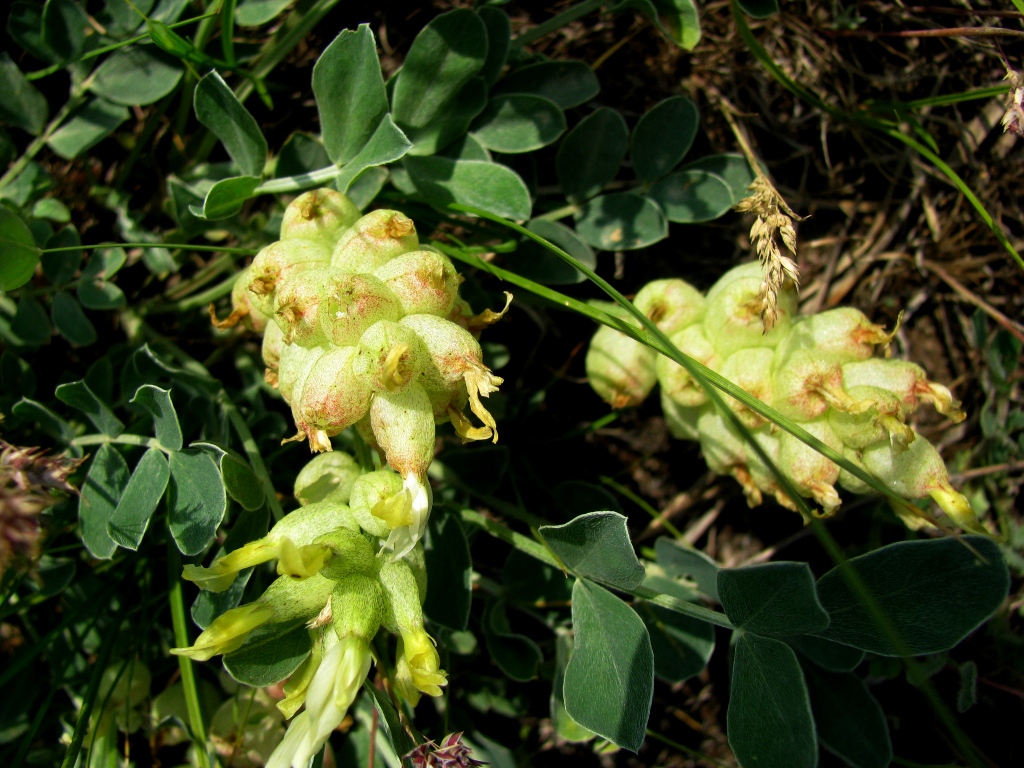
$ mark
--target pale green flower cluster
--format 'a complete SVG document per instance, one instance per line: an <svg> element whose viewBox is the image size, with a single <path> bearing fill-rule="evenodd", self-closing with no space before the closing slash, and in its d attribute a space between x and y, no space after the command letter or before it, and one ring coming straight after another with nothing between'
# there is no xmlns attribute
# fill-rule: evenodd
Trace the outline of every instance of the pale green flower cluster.
<svg viewBox="0 0 1024 768"><path fill-rule="evenodd" d="M906 422L925 403L957 422L965 417L947 387L929 381L923 369L913 363L876 356L877 347L887 348L893 334L870 322L858 309L838 308L807 317L797 317L797 294L789 283L777 295L774 327L765 333L762 319L761 266L755 262L729 270L705 295L678 278L654 281L639 291L634 302L680 349L790 419L907 500L931 497L957 527L984 532L967 499L951 486L944 463L935 448ZM767 492L786 508L798 509L774 474L730 420L717 411L700 384L681 366L617 331L602 326L594 336L585 361L590 384L602 398L616 409L640 404L658 384L664 416L674 437L700 442L708 466L717 473L732 475L741 485L751 506L759 505ZM799 494L818 503L826 516L834 514L841 504L836 485L858 494L873 492L867 484L749 408L727 396L731 408L769 458L785 474ZM929 524L928 516L899 508L905 523L914 528Z"/></svg>

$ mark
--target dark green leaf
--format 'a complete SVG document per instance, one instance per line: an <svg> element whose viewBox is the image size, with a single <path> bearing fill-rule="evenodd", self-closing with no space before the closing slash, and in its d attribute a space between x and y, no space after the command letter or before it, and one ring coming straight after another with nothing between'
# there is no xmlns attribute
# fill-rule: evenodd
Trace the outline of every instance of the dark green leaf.
<svg viewBox="0 0 1024 768"><path fill-rule="evenodd" d="M438 155L455 160L476 160L488 162L493 162L493 157L485 146L471 134L467 134L444 148Z"/></svg>
<svg viewBox="0 0 1024 768"><path fill-rule="evenodd" d="M44 308L36 299L22 296L18 301L16 314L11 321L10 329L18 338L21 342L27 345L40 345L50 340L52 334L52 330L49 317Z"/></svg>
<svg viewBox="0 0 1024 768"><path fill-rule="evenodd" d="M885 714L862 680L855 675L848 673L837 674L827 672L805 664L803 668L813 710L819 742L854 768L886 768L892 760L892 748Z"/></svg>
<svg viewBox="0 0 1024 768"><path fill-rule="evenodd" d="M754 181L754 175L747 161L741 154L720 154L706 157L688 164L682 168L683 171L700 170L712 173L724 180L730 190L732 198L733 206L749 195L748 186Z"/></svg>
<svg viewBox="0 0 1024 768"><path fill-rule="evenodd" d="M327 167L331 163L323 144L315 137L307 133L296 132L289 137L280 151L275 168L274 177L279 178L304 174Z"/></svg>
<svg viewBox="0 0 1024 768"><path fill-rule="evenodd" d="M432 154L463 133L470 122L486 104L486 84L478 77L487 58L487 29L478 15L466 9L455 9L433 19L416 37L396 78L392 100L394 120L414 145L412 153L418 155ZM480 85L467 92L474 78L478 79Z"/></svg>
<svg viewBox="0 0 1024 768"><path fill-rule="evenodd" d="M97 451L82 487L79 502L79 517L82 541L92 556L101 559L109 559L117 547L107 531L107 526L129 481L130 474L127 464L114 447L104 443Z"/></svg>
<svg viewBox="0 0 1024 768"><path fill-rule="evenodd" d="M530 152L554 142L566 129L565 119L561 109L549 99L529 94L510 94L492 98L487 107L477 118L471 127L474 136L487 148L498 152L511 153Z"/></svg>
<svg viewBox="0 0 1024 768"><path fill-rule="evenodd" d="M4 205L0 205L0 269L0 291L8 292L22 286L30 280L40 259L40 251L34 240L31 232L23 220L15 213Z"/></svg>
<svg viewBox="0 0 1024 768"><path fill-rule="evenodd" d="M540 648L529 637L512 631L507 616L504 602L499 600L488 601L484 614L483 626L485 640L490 657L506 675L516 681L524 682L535 678L542 659Z"/></svg>
<svg viewBox="0 0 1024 768"><path fill-rule="evenodd" d="M183 445L182 433L174 406L170 397L170 391L148 384L139 387L133 396L130 402L138 405L153 418L155 434L156 438L167 451L179 451Z"/></svg>
<svg viewBox="0 0 1024 768"><path fill-rule="evenodd" d="M31 84L6 52L0 52L0 122L4 122L22 129L34 135L41 133L48 117L48 104L42 93Z"/></svg>
<svg viewBox="0 0 1024 768"><path fill-rule="evenodd" d="M405 755L416 746L411 740L394 705L388 695L386 691L378 690L369 679L363 682L363 687L372 697L382 717L385 733L397 756Z"/></svg>
<svg viewBox="0 0 1024 768"><path fill-rule="evenodd" d="M742 766L760 766L764 768L812 768L817 765L818 755L815 727L806 684L794 651L787 645L779 640L743 632L735 644L726 732L737 759Z"/></svg>
<svg viewBox="0 0 1024 768"><path fill-rule="evenodd" d="M262 485L249 464L231 453L227 453L221 459L220 466L226 492L246 510L252 512L261 508L265 500L265 496Z"/></svg>
<svg viewBox="0 0 1024 768"><path fill-rule="evenodd" d="M687 96L677 96L661 101L641 117L633 131L631 142L631 158L637 178L643 182L652 183L669 173L685 156L691 147L699 125L699 113L697 107Z"/></svg>
<svg viewBox="0 0 1024 768"><path fill-rule="evenodd" d="M90 26L88 18L82 7L74 0L46 0L42 17L42 41L50 49L58 53L62 60L72 61L78 58L85 46L85 32Z"/></svg>
<svg viewBox="0 0 1024 768"><path fill-rule="evenodd" d="M472 565L467 540L456 515L436 510L429 518L424 543L424 551L428 580L428 589L423 608L426 615L432 621L457 631L466 630L471 604L471 587Z"/></svg>
<svg viewBox="0 0 1024 768"><path fill-rule="evenodd" d="M639 585L644 579L644 570L634 552L626 526L626 518L618 513L597 511L582 515L563 525L539 527L539 534L561 560L575 575L597 580L616 587L631 589Z"/></svg>
<svg viewBox="0 0 1024 768"><path fill-rule="evenodd" d="M36 387L36 377L32 366L26 361L10 350L5 350L0 355L0 391L5 395L13 398L34 396Z"/></svg>
<svg viewBox="0 0 1024 768"><path fill-rule="evenodd" d="M836 643L811 635L795 635L784 638L786 642L803 656L824 669L831 672L851 672L862 662L865 656L864 651Z"/></svg>
<svg viewBox="0 0 1024 768"><path fill-rule="evenodd" d="M520 275L544 284L554 285L579 283L585 280L585 276L541 245L529 239L524 239L515 252L508 257L511 268ZM564 250L585 265L593 269L596 265L596 257L588 245L581 240L573 230L557 222L534 218L526 224L527 228Z"/></svg>
<svg viewBox="0 0 1024 768"><path fill-rule="evenodd" d="M361 24L357 30L343 30L323 52L314 67L312 85L319 113L324 146L331 161L342 166L354 158L367 143L389 108L373 35L367 24Z"/></svg>
<svg viewBox="0 0 1024 768"><path fill-rule="evenodd" d="M650 639L643 622L628 605L598 585L578 579L573 590L572 616L575 633L575 647L566 669L563 691L566 710L574 721L620 746L636 752L643 741L653 695L654 662Z"/></svg>
<svg viewBox="0 0 1024 768"><path fill-rule="evenodd" d="M76 571L76 560L65 558L57 558L46 555L42 555L39 560L36 574L39 579L39 583L30 585L35 591L37 598L51 597L64 591L75 577Z"/></svg>
<svg viewBox="0 0 1024 768"><path fill-rule="evenodd" d="M213 592L206 590L201 590L192 605L190 611L193 622L202 629L207 629L217 617L240 604L246 587L252 575L253 568L246 568L239 572L229 588L221 592Z"/></svg>
<svg viewBox="0 0 1024 768"><path fill-rule="evenodd" d="M569 605L571 599L572 581L562 571L542 563L518 550L513 550L506 561L502 573L502 580L506 590L506 600L515 605L532 605L540 603Z"/></svg>
<svg viewBox="0 0 1024 768"><path fill-rule="evenodd" d="M309 630L301 623L297 626L290 622L286 623L266 625L253 631L239 649L223 656L224 669L238 682L257 687L272 685L289 677L309 654L312 647Z"/></svg>
<svg viewBox="0 0 1024 768"><path fill-rule="evenodd" d="M121 496L116 508L107 525L107 531L113 541L126 549L137 550L149 524L150 519L165 491L169 477L168 462L163 452L155 448L151 448L142 456Z"/></svg>
<svg viewBox="0 0 1024 768"><path fill-rule="evenodd" d="M245 202L249 199L260 182L260 178L255 176L241 176L221 180L215 183L208 192L201 208L194 206L190 207L191 212L197 216L210 220L229 218L241 210Z"/></svg>
<svg viewBox="0 0 1024 768"><path fill-rule="evenodd" d="M223 518L226 507L226 497L221 475L215 460L207 453L192 448L170 454L169 518L168 522L171 533L179 549L186 555L194 555L204 550L212 540Z"/></svg>
<svg viewBox="0 0 1024 768"><path fill-rule="evenodd" d="M22 418L39 424L41 430L45 432L61 443L66 444L70 442L75 435L71 425L57 414L39 402L24 397L12 406L12 413Z"/></svg>
<svg viewBox="0 0 1024 768"><path fill-rule="evenodd" d="M645 602L640 602L636 607L637 611L647 628L650 636L657 676L671 683L678 683L701 672L706 666L713 652L715 645L714 627L709 623ZM683 600L691 600L688 590L675 584L667 585L660 579L657 584L644 584Z"/></svg>
<svg viewBox="0 0 1024 768"><path fill-rule="evenodd" d="M714 174L700 170L685 170L670 175L654 184L647 194L658 204L668 220L677 223L692 223L708 221L720 217L730 210L733 204L732 192L724 180Z"/></svg>
<svg viewBox="0 0 1024 768"><path fill-rule="evenodd" d="M499 164L479 161L458 161L440 157L410 157L405 158L405 166L416 188L431 204L441 207L453 202L475 206L504 217L519 221L529 218L531 207L529 194L521 178L511 169Z"/></svg>
<svg viewBox="0 0 1024 768"><path fill-rule="evenodd" d="M485 495L493 494L499 487L509 469L509 450L503 445L487 445L471 448L459 448L445 451L443 458L446 482Z"/></svg>
<svg viewBox="0 0 1024 768"><path fill-rule="evenodd" d="M660 537L655 544L658 564L671 576L692 579L703 594L715 602L720 602L718 592L717 581L719 569L717 563L702 552L667 537Z"/></svg>
<svg viewBox="0 0 1024 768"><path fill-rule="evenodd" d="M84 381L80 380L60 385L56 388L55 394L58 399L86 415L99 431L111 437L115 437L124 432L124 425L113 413L90 389Z"/></svg>
<svg viewBox="0 0 1024 768"><path fill-rule="evenodd" d="M624 0L610 9L614 12L621 12L627 9L634 9L655 23L664 35L673 42L686 50L694 50L701 37L698 12L693 0Z"/></svg>
<svg viewBox="0 0 1024 768"><path fill-rule="evenodd" d="M778 0L738 0L738 4L743 11L748 15L757 19L764 19L776 14L779 12Z"/></svg>
<svg viewBox="0 0 1024 768"><path fill-rule="evenodd" d="M70 281L75 275L78 270L84 253L76 247L82 244L76 228L72 224L63 228L48 238L46 244L46 248L77 248L74 250L45 253L41 256L41 263L44 272L51 282L59 285Z"/></svg>
<svg viewBox="0 0 1024 768"><path fill-rule="evenodd" d="M42 61L49 63L57 62L61 57L48 45L43 40L42 17L44 5L36 0L18 0L9 5L9 13L7 21L7 30L11 36L18 44L33 56Z"/></svg>
<svg viewBox="0 0 1024 768"><path fill-rule="evenodd" d="M808 565L802 562L775 562L736 568L718 570L717 585L721 603L726 614L735 627L754 633L766 635L795 635L821 632L829 625L829 617L818 601L813 575Z"/></svg>
<svg viewBox="0 0 1024 768"><path fill-rule="evenodd" d="M235 21L239 26L248 27L259 26L277 17L293 0L240 0L235 10Z"/></svg>
<svg viewBox="0 0 1024 768"><path fill-rule="evenodd" d="M824 638L882 655L902 655L901 644L913 655L936 653L952 648L996 611L1006 597L1009 583L1008 572L997 545L989 539L977 535L959 538L899 542L852 559L848 563L867 589L901 642L896 642L862 603L838 566L818 580L818 595L831 619L828 629L820 634ZM973 552L978 553L986 562L979 560Z"/></svg>
<svg viewBox="0 0 1024 768"><path fill-rule="evenodd" d="M625 121L619 113L603 106L579 122L563 139L556 158L556 169L559 181L566 196L576 202L581 202L599 193L603 187L615 178L627 151L628 131Z"/></svg>
<svg viewBox="0 0 1024 768"><path fill-rule="evenodd" d="M503 11L495 7L484 5L476 10L486 28L488 44L487 56L480 73L489 87L498 79L507 59L511 41L511 24L508 15Z"/></svg>
<svg viewBox="0 0 1024 768"><path fill-rule="evenodd" d="M194 107L199 121L213 132L224 145L228 153L244 176L257 177L262 175L267 156L267 143L255 120L215 70L202 77L195 90Z"/></svg>
<svg viewBox="0 0 1024 768"><path fill-rule="evenodd" d="M110 134L130 116L126 107L95 96L82 107L46 140L49 147L60 157L70 160L96 144Z"/></svg>
<svg viewBox="0 0 1024 768"><path fill-rule="evenodd" d="M126 297L117 285L103 280L81 281L77 290L77 295L80 302L86 308L94 310L107 310L120 308L126 305Z"/></svg>
<svg viewBox="0 0 1024 768"><path fill-rule="evenodd" d="M516 93L538 95L550 100L563 109L567 109L581 105L598 95L600 88L598 80L592 69L583 62L571 61L550 61L531 64L517 69L498 82L493 90L494 95Z"/></svg>
<svg viewBox="0 0 1024 768"><path fill-rule="evenodd" d="M104 402L109 403L114 403L113 382L113 365L109 356L104 356L97 359L88 369L83 380L98 398Z"/></svg>
<svg viewBox="0 0 1024 768"><path fill-rule="evenodd" d="M90 78L90 90L114 103L127 106L152 104L162 98L175 89L185 70L178 60L154 46L137 45L120 48L103 61Z"/></svg>
<svg viewBox="0 0 1024 768"><path fill-rule="evenodd" d="M554 517L556 522L564 520L570 520L582 514L595 510L623 513L623 509L617 498L603 486L580 480L568 480L560 483L552 489L552 494L555 511Z"/></svg>
<svg viewBox="0 0 1024 768"><path fill-rule="evenodd" d="M339 189L345 189L351 181L356 178L367 169L395 161L406 155L412 145L394 122L390 114L385 114L367 143L336 178L336 184Z"/></svg>
<svg viewBox="0 0 1024 768"><path fill-rule="evenodd" d="M633 250L643 248L667 237L668 233L667 221L658 206L647 198L631 193L614 193L593 198L581 207L576 223L577 233L592 246L611 251Z"/></svg>

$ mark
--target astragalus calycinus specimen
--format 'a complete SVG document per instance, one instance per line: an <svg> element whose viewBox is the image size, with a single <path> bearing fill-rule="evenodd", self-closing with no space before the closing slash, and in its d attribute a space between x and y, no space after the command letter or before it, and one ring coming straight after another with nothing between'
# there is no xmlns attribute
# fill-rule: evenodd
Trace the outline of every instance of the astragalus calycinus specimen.
<svg viewBox="0 0 1024 768"><path fill-rule="evenodd" d="M285 685L280 710L292 720L285 737L267 764L273 768L305 766L344 717L372 664L371 642L381 628L397 637L395 690L414 706L422 694L438 697L447 681L432 639L425 630L421 606L426 593L426 575L421 544L433 500L426 473L433 459L436 425L450 421L463 440L498 440L497 424L481 401L503 382L486 367L475 332L504 313L487 312L475 317L457 293L461 279L448 257L420 245L413 222L398 211L377 210L362 216L348 198L329 189L301 194L285 211L280 240L264 248L241 274L232 295L233 313L217 327L242 324L262 334L266 379L291 407L296 433L286 441L306 441L317 455L296 478L294 494L302 506L279 521L267 535L214 560L208 567L186 566L184 577L213 592L227 591L241 570L276 559L279 577L256 601L227 611L212 622L191 647L173 651L200 661L239 650L253 631L303 621L310 632L312 650ZM386 466L366 473L353 458L332 448L331 438L351 426L382 455Z"/></svg>
<svg viewBox="0 0 1024 768"><path fill-rule="evenodd" d="M928 380L923 369L912 363L875 355L878 349L887 347L893 335L853 308L838 308L807 317L796 315L796 291L788 281L777 295L775 325L765 333L761 320L760 265L754 262L731 269L704 296L681 280L658 280L639 290L635 303L683 351L793 421L906 499L933 498L952 523L965 530L985 532L966 498L950 485L946 469L934 448L906 420L925 403L956 422L965 418L948 388ZM587 356L587 371L593 389L616 409L641 403L659 383L664 415L674 437L699 441L710 468L739 480L750 505L759 504L767 492L789 509L797 508L766 464L727 418L717 411L700 385L678 364L618 332L604 326L594 335ZM762 449L788 478L800 495L813 500L828 517L841 506L836 484L854 493L873 492L868 485L739 402L725 398ZM927 516L911 516L898 509L907 525L927 524Z"/></svg>

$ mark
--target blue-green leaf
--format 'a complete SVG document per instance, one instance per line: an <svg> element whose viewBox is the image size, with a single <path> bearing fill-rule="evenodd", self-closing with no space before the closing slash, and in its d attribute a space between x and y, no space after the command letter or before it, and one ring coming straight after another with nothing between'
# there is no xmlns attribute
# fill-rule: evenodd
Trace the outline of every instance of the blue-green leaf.
<svg viewBox="0 0 1024 768"><path fill-rule="evenodd" d="M83 485L79 499L79 518L82 540L92 557L109 560L116 548L116 544L108 533L107 526L129 481L130 475L127 464L114 447L103 443L97 451Z"/></svg>
<svg viewBox="0 0 1024 768"><path fill-rule="evenodd" d="M597 194L608 183L614 179L625 156L628 142L628 131L625 121L619 113L604 106L582 120L564 137L556 157L556 169L559 181L566 196L572 201L581 202Z"/></svg>
<svg viewBox="0 0 1024 768"><path fill-rule="evenodd" d="M88 346L96 342L98 337L95 328L83 311L77 300L64 290L54 294L51 306L51 314L54 325L60 334L75 346Z"/></svg>
<svg viewBox="0 0 1024 768"><path fill-rule="evenodd" d="M584 104L598 94L600 87L598 80L592 69L583 62L571 61L548 61L528 65L517 69L498 82L493 89L494 95L515 93L531 94L549 99L564 110Z"/></svg>
<svg viewBox="0 0 1024 768"><path fill-rule="evenodd" d="M488 149L509 154L529 152L552 143L566 130L565 116L557 104L545 98L529 94L511 94L492 98L487 107L477 118L471 127L474 136Z"/></svg>
<svg viewBox="0 0 1024 768"><path fill-rule="evenodd" d="M735 643L727 723L727 736L741 766L759 766L763 768L815 768L818 758L815 727L806 684L800 666L792 649L782 641L743 632Z"/></svg>
<svg viewBox="0 0 1024 768"><path fill-rule="evenodd" d="M818 580L818 592L821 602L831 619L828 629L819 634L826 639L885 656L902 655L903 647L913 656L949 650L992 615L1005 599L1009 585L1008 570L997 545L981 535L958 538L898 542L850 560L845 566L853 569L884 615L889 627L880 626L873 613L866 608L843 574L844 567L835 567Z"/></svg>
<svg viewBox="0 0 1024 768"><path fill-rule="evenodd" d="M190 206L189 210L196 216L209 220L214 220L228 218L238 213L260 183L260 178L255 176L240 176L220 180L215 183L206 194L202 207L196 206Z"/></svg>
<svg viewBox="0 0 1024 768"><path fill-rule="evenodd" d="M544 284L553 285L579 283L586 279L583 274L544 247L532 240L524 238L515 252L508 257L511 268L520 275ZM573 230L558 222L536 218L527 223L527 228L564 250L583 264L592 268L596 267L596 258L592 250Z"/></svg>
<svg viewBox="0 0 1024 768"><path fill-rule="evenodd" d="M208 453L191 449L171 453L169 463L171 476L168 495L169 507L168 522L171 533L179 549L186 555L194 555L203 551L212 540L223 518L226 507L226 494L217 463Z"/></svg>
<svg viewBox="0 0 1024 768"><path fill-rule="evenodd" d="M592 199L581 207L576 222L577 232L586 242L595 247L611 251L633 250L643 248L667 237L668 233L667 221L660 208L651 200L636 194L626 192L603 195Z"/></svg>
<svg viewBox="0 0 1024 768"><path fill-rule="evenodd" d="M392 99L394 120L414 145L412 153L418 155L432 154L461 135L486 103L486 83L478 77L486 60L488 47L486 27L478 15L466 9L455 9L433 19L416 37L396 78Z"/></svg>
<svg viewBox="0 0 1024 768"><path fill-rule="evenodd" d="M783 638L786 642L803 656L824 669L831 672L851 672L862 662L865 656L865 651L837 643L812 635L794 635Z"/></svg>
<svg viewBox="0 0 1024 768"><path fill-rule="evenodd" d="M295 132L286 141L278 155L273 177L280 178L308 173L328 167L331 163L323 145L318 138L306 133Z"/></svg>
<svg viewBox="0 0 1024 768"><path fill-rule="evenodd" d="M46 0L42 16L42 40L49 49L58 53L63 61L74 61L82 53L85 43L85 31L90 28L88 17L81 5L73 0Z"/></svg>
<svg viewBox="0 0 1024 768"><path fill-rule="evenodd" d="M243 176L261 177L267 158L267 143L255 120L215 70L202 78L195 88L194 106L197 117L202 124L211 130L224 145L229 155L239 168Z"/></svg>
<svg viewBox="0 0 1024 768"><path fill-rule="evenodd" d="M47 140L48 146L60 157L70 160L96 144L110 134L129 117L129 112L123 105L115 104L103 98L94 97L78 110L58 129Z"/></svg>
<svg viewBox="0 0 1024 768"><path fill-rule="evenodd" d="M672 683L678 683L701 672L706 666L714 650L715 644L714 627L707 622L645 602L639 602L635 608L648 629L654 656L655 670L658 677ZM644 584L682 600L692 599L688 589L676 584L666 584L666 579L659 579L656 584Z"/></svg>
<svg viewBox="0 0 1024 768"><path fill-rule="evenodd" d="M536 677L538 668L542 660L542 654L536 643L527 636L513 632L509 625L504 602L499 600L490 600L485 610L483 623L484 635L488 651L492 659L507 676L519 682L525 682Z"/></svg>
<svg viewBox="0 0 1024 768"><path fill-rule="evenodd" d="M728 153L705 157L685 165L681 170L685 171L698 170L714 174L723 180L730 189L733 206L749 194L748 188L755 178L748 162L742 155Z"/></svg>
<svg viewBox="0 0 1024 768"><path fill-rule="evenodd" d="M373 35L368 24L360 24L357 30L343 30L323 52L314 67L312 85L319 113L324 146L331 161L339 165L344 165L354 158L370 140L388 109L388 103Z"/></svg>
<svg viewBox="0 0 1024 768"><path fill-rule="evenodd" d="M39 424L40 429L61 443L66 445L74 438L75 434L70 424L53 411L42 404L23 396L19 401L12 406L12 413L26 420Z"/></svg>
<svg viewBox="0 0 1024 768"><path fill-rule="evenodd" d="M52 329L49 317L45 309L35 298L23 296L18 300L16 313L10 322L10 331L17 339L18 343L33 346L41 345L50 340L52 333Z"/></svg>
<svg viewBox="0 0 1024 768"><path fill-rule="evenodd" d="M479 161L459 161L441 157L410 157L405 158L404 164L418 192L432 204L441 207L453 202L476 206L503 217L519 221L529 218L531 207L529 194L522 179L511 169L495 163Z"/></svg>
<svg viewBox="0 0 1024 768"><path fill-rule="evenodd" d="M688 51L695 48L701 37L698 12L693 0L624 0L610 9L614 12L621 12L626 9L634 9L655 23L664 35L676 44Z"/></svg>
<svg viewBox="0 0 1024 768"><path fill-rule="evenodd" d="M290 676L308 655L312 647L309 630L302 624L284 623L263 626L253 631L239 648L223 657L224 669L237 681L250 686L261 687L275 684Z"/></svg>
<svg viewBox="0 0 1024 768"><path fill-rule="evenodd" d="M163 452L156 448L151 448L143 455L132 474L107 525L107 531L113 541L124 548L136 551L148 527L149 522L167 486L169 475L168 462Z"/></svg>
<svg viewBox="0 0 1024 768"><path fill-rule="evenodd" d="M133 45L118 49L100 64L89 79L89 90L115 103L127 106L152 104L174 90L184 73L184 68L178 60L154 46Z"/></svg>
<svg viewBox="0 0 1024 768"><path fill-rule="evenodd" d="M853 768L885 768L890 765L893 756L890 735L884 711L860 678L850 673L838 674L827 672L805 664L803 668L813 710L819 742Z"/></svg>
<svg viewBox="0 0 1024 768"><path fill-rule="evenodd" d="M170 397L170 391L150 384L146 384L139 387L133 396L130 402L138 405L146 411L153 419L155 435L162 447L169 451L176 451L181 449L183 444L183 438L176 411Z"/></svg>
<svg viewBox="0 0 1024 768"><path fill-rule="evenodd" d="M235 9L235 21L239 26L248 27L259 26L277 17L294 0L240 0Z"/></svg>
<svg viewBox="0 0 1024 768"><path fill-rule="evenodd" d="M559 633L556 638L556 660L555 673L553 678L551 695L549 700L552 723L558 736L570 742L585 742L593 738L595 734L582 726L570 717L565 708L563 692L564 688L565 670L573 649L573 639L571 634Z"/></svg>
<svg viewBox="0 0 1024 768"><path fill-rule="evenodd" d="M692 100L685 96L676 96L661 101L643 115L634 128L631 140L631 159L638 179L643 182L652 183L669 173L685 156L691 147L699 126L699 112Z"/></svg>
<svg viewBox="0 0 1024 768"><path fill-rule="evenodd" d="M55 394L58 399L86 415L99 431L111 437L115 437L124 432L124 425L102 401L95 395L84 381L80 380L60 385L56 388Z"/></svg>
<svg viewBox="0 0 1024 768"><path fill-rule="evenodd" d="M643 622L627 604L597 584L578 578L573 590L572 617L575 634L575 647L566 669L563 690L566 711L574 721L626 749L636 752L643 742L653 694L654 660L649 636Z"/></svg>
<svg viewBox="0 0 1024 768"><path fill-rule="evenodd" d="M351 159L336 179L336 184L339 189L347 189L349 184L367 169L393 162L405 156L412 145L401 130L396 126L390 114L384 114L372 135L356 156Z"/></svg>
<svg viewBox="0 0 1024 768"><path fill-rule="evenodd" d="M701 592L715 602L720 602L717 583L719 567L716 562L700 551L666 537L661 537L654 543L658 563L670 576L688 578L694 580Z"/></svg>
<svg viewBox="0 0 1024 768"><path fill-rule="evenodd" d="M636 588L644 579L644 570L636 556L626 528L626 517L615 512L592 512L580 516L566 524L557 526L543 526L539 528L540 535L552 550L574 574L625 589Z"/></svg>
<svg viewBox="0 0 1024 768"><path fill-rule="evenodd" d="M806 562L774 562L737 568L718 570L718 591L724 611L735 627L753 633L779 636L819 633L829 625L829 617L818 601L813 575Z"/></svg>
<svg viewBox="0 0 1024 768"><path fill-rule="evenodd" d="M484 5L476 10L486 28L488 41L487 56L480 73L489 87L497 80L506 61L510 47L511 39L511 24L508 15L503 11L492 6Z"/></svg>
<svg viewBox="0 0 1024 768"><path fill-rule="evenodd" d="M690 169L674 173L658 181L647 193L648 197L658 204L668 220L677 223L693 223L709 221L724 215L733 205L732 191L724 180L716 175L706 171Z"/></svg>

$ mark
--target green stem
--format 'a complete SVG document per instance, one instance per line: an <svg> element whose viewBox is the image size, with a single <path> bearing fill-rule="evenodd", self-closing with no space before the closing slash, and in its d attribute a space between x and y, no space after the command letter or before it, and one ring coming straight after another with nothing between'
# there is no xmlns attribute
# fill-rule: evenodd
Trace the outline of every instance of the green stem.
<svg viewBox="0 0 1024 768"><path fill-rule="evenodd" d="M216 252L240 255L254 255L258 252L254 249L198 245L186 243L158 243L135 242L131 243L110 242L97 244L40 249L40 253L54 253L70 251L93 250L119 247L124 248L164 248L178 250L188 250L206 252Z"/></svg>
<svg viewBox="0 0 1024 768"><path fill-rule="evenodd" d="M211 768L204 722L192 662L188 656L177 656L184 692L192 737L194 741L200 768ZM191 645L188 635L180 574L182 569L180 553L173 542L168 542L168 565L170 584L169 601L176 645L180 648L185 648Z"/></svg>
<svg viewBox="0 0 1024 768"><path fill-rule="evenodd" d="M23 153L0 178L0 188L18 177L28 164L43 147L52 135L60 126L70 113L85 101L86 97L85 93L73 94L46 127L40 136L36 137L29 145Z"/></svg>
<svg viewBox="0 0 1024 768"><path fill-rule="evenodd" d="M123 434L116 436L112 436L101 434L87 434L71 440L71 444L78 446L109 444L118 444L140 446L158 449L166 453L170 453L169 449L165 448L157 439L133 434Z"/></svg>
<svg viewBox="0 0 1024 768"><path fill-rule="evenodd" d="M242 444L253 470L259 478L267 501L275 520L280 520L285 516L268 471L252 434L236 405L231 401L226 392L222 390L219 396L218 401L229 419Z"/></svg>
<svg viewBox="0 0 1024 768"><path fill-rule="evenodd" d="M563 26L596 10L603 5L604 0L586 0L570 8L563 12L517 36L512 42L513 47L520 48L557 30Z"/></svg>
<svg viewBox="0 0 1024 768"><path fill-rule="evenodd" d="M259 185L253 192L251 197L263 194L274 194L295 192L311 188L332 180L343 172L345 168L338 166L330 166L312 172L269 180Z"/></svg>
<svg viewBox="0 0 1024 768"><path fill-rule="evenodd" d="M143 308L143 314L148 315L189 312L203 307L225 296L230 295L238 278L239 274L235 273L220 283L200 293L173 303L156 305Z"/></svg>
<svg viewBox="0 0 1024 768"><path fill-rule="evenodd" d="M666 519L644 499L627 487L606 476L599 476L600 482L631 501L638 506L650 516L654 522L660 522L674 536L678 539L682 539L683 535L671 522Z"/></svg>
<svg viewBox="0 0 1024 768"><path fill-rule="evenodd" d="M61 768L71 768L77 764L98 694L104 671L108 665L115 644L116 636L120 628L116 620L111 626L109 634L105 637L104 641L94 665L88 688L83 698L83 704L77 720L71 742L65 755Z"/></svg>

